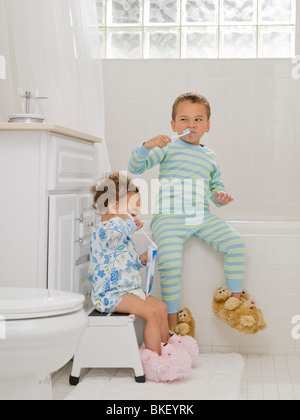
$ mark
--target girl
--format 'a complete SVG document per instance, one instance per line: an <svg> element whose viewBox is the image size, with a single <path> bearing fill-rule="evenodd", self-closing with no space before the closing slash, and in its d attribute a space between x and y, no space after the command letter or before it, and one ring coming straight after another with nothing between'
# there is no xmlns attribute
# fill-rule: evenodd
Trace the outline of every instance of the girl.
<svg viewBox="0 0 300 420"><path fill-rule="evenodd" d="M113 173L99 180L97 184L90 189L93 195L93 206L101 216L101 221L92 229L91 244L91 252L89 276L93 284L92 300L96 308L101 312L131 313L144 319L146 323L144 330L144 343L146 352L155 352L149 357L149 353L142 361L153 364L154 358L157 364L157 357L164 358L164 364L172 362L165 356L167 352L165 347L169 340L168 312L167 307L164 303L152 296L147 297L143 291L139 270L149 262L146 251L138 256L134 243L129 237L144 226L136 216L139 211L141 204L138 188L131 183L131 179L121 173ZM186 366L186 358L182 357L180 361L172 359L173 366L175 361L180 367L181 377L183 377L183 362ZM172 369L172 376L168 380L178 379L178 373L174 374L174 369ZM127 212L134 217L134 222L130 219Z"/></svg>

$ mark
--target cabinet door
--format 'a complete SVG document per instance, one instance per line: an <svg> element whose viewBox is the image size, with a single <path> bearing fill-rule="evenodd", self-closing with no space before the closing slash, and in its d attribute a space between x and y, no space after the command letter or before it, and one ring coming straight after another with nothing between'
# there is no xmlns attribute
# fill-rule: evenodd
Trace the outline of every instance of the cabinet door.
<svg viewBox="0 0 300 420"><path fill-rule="evenodd" d="M92 198L91 194L79 194L78 197L77 223L77 232L82 235L82 242L81 246L76 247L76 259L78 260L80 259L79 263L83 262L89 258L91 229L95 221L95 211L92 207ZM80 230L80 223L82 223L82 226Z"/></svg>
<svg viewBox="0 0 300 420"><path fill-rule="evenodd" d="M76 286L74 281L75 275L75 266L76 232L77 202L77 195L64 195L50 196L49 201L49 244L48 267L48 288L52 289L68 291L75 291Z"/></svg>
<svg viewBox="0 0 300 420"><path fill-rule="evenodd" d="M76 267L76 285L77 289L76 292L81 294L85 296L84 308L86 311L90 309L93 305L91 299L92 288L92 284L88 276L89 266L89 262L84 262L86 263L81 264Z"/></svg>

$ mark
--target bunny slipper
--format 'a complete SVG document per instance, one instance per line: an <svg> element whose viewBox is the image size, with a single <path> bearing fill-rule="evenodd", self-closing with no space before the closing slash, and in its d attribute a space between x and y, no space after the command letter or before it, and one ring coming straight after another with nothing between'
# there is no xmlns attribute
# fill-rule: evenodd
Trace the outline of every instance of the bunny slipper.
<svg viewBox="0 0 300 420"><path fill-rule="evenodd" d="M162 356L145 348L141 349L140 352L141 359L145 375L147 380L155 382L170 382L182 379L189 375L191 373L192 359L186 351L177 349L171 344L162 345Z"/></svg>
<svg viewBox="0 0 300 420"><path fill-rule="evenodd" d="M169 338L169 343L175 347L175 349L182 349L186 351L189 355L190 356L192 361L194 361L198 358L199 352L199 347L197 341L192 337L188 335L184 336L174 334Z"/></svg>

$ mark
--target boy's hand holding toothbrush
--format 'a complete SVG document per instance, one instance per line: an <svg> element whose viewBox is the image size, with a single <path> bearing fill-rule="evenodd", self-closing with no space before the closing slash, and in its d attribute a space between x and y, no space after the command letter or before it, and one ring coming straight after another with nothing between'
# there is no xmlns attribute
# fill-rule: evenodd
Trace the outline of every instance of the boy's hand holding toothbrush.
<svg viewBox="0 0 300 420"><path fill-rule="evenodd" d="M144 147L151 150L157 147L162 148L166 147L168 144L172 142L171 138L169 136L163 135L159 135L144 143Z"/></svg>
<svg viewBox="0 0 300 420"><path fill-rule="evenodd" d="M162 148L166 147L168 144L186 135L190 134L190 129L186 129L181 135L177 135L173 137L172 138L166 135L159 135L148 141L144 143L144 147L150 150L151 150L157 147Z"/></svg>

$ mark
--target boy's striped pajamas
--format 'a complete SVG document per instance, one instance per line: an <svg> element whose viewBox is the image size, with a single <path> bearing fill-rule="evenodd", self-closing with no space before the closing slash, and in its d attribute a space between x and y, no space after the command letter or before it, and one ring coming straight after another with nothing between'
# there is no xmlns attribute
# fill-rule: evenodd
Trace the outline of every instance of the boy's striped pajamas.
<svg viewBox="0 0 300 420"><path fill-rule="evenodd" d="M168 305L169 313L177 313L180 305L182 255L184 242L193 235L197 237L216 250L223 253L225 262L224 269L227 285L233 293L241 293L244 274L245 264L244 241L238 232L226 222L210 213L209 199L219 206L215 199L213 191L226 193L225 187L221 180L221 173L215 154L205 146L193 146L181 140L177 141L162 149L156 148L150 151L143 146L138 146L132 153L129 164L129 171L135 174L140 174L160 163L160 173L159 177L161 185L157 200L151 227L155 241L158 245L159 269L161 280L161 289L164 302Z"/></svg>

